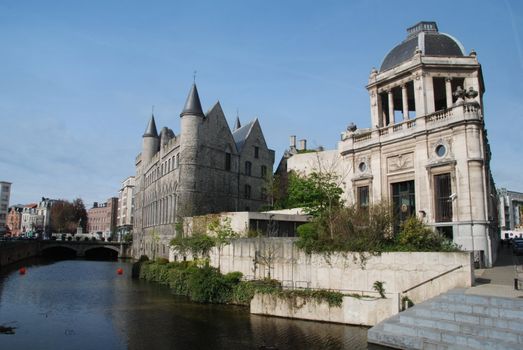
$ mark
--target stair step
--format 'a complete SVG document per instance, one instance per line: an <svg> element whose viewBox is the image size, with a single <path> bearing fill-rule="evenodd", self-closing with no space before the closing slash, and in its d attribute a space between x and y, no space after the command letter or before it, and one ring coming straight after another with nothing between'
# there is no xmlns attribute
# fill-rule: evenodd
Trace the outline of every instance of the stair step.
<svg viewBox="0 0 523 350"><path fill-rule="evenodd" d="M523 320L523 309L512 308L513 309L489 305L466 304L458 303L450 303L446 301L438 300L433 300L428 303L427 306L437 310L446 311L450 311L471 314L485 316L506 318Z"/></svg>
<svg viewBox="0 0 523 350"><path fill-rule="evenodd" d="M423 341L419 338L404 335L400 335L384 331L382 326L379 325L372 328L368 331L368 342L390 347L402 349L422 349Z"/></svg>
<svg viewBox="0 0 523 350"><path fill-rule="evenodd" d="M414 308L408 310L423 318L432 319L439 319L483 326L494 327L501 329L506 329L523 333L523 318L511 317L506 316L513 316L513 314L509 312L488 312L491 314L481 313L471 313L463 312L466 308L457 307L452 310L452 306L447 306L433 302L418 305Z"/></svg>
<svg viewBox="0 0 523 350"><path fill-rule="evenodd" d="M397 323L385 323L382 330L386 333L394 334L399 337L417 338L424 342L434 345L439 345L449 347L456 347L458 348L469 347L477 349L501 349L514 349L521 350L523 343L523 338L517 338L522 341L519 343L510 342L505 340L493 339L480 335L476 335L462 334L457 332L437 330L433 328Z"/></svg>
<svg viewBox="0 0 523 350"><path fill-rule="evenodd" d="M411 308L382 322L369 330L368 335L368 341L387 346L408 349L441 350L486 349L502 350L523 349L523 299L464 294L464 289L455 289Z"/></svg>
<svg viewBox="0 0 523 350"><path fill-rule="evenodd" d="M481 306L485 306L496 307L510 310L514 310L523 311L523 299L522 299L488 296L477 295L471 294L465 294L457 292L451 292L449 293L445 293L432 300L447 300L452 302L456 304L466 305Z"/></svg>
<svg viewBox="0 0 523 350"><path fill-rule="evenodd" d="M481 336L485 336L489 338L515 343L520 342L520 334L522 334L520 330L516 330L496 327L491 325L480 324L476 325L468 324L447 320L439 320L437 319L420 317L415 315L402 313L400 316L400 323L409 325L413 327L419 326L436 329L443 332L447 331L454 332L466 335ZM523 325L516 323L516 327L523 328Z"/></svg>

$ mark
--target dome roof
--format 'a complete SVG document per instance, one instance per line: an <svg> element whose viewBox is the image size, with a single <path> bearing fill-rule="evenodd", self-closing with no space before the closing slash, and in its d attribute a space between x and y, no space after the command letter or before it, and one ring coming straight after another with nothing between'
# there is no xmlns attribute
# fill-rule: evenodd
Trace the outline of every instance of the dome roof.
<svg viewBox="0 0 523 350"><path fill-rule="evenodd" d="M419 23L407 29L408 35L406 39L401 43L393 48L385 57L380 67L380 71L384 71L399 65L408 60L414 55L417 47L421 51L422 55L433 56L449 56L460 57L465 56L464 46L458 40L447 34L438 32L438 28L436 22L419 22Z"/></svg>

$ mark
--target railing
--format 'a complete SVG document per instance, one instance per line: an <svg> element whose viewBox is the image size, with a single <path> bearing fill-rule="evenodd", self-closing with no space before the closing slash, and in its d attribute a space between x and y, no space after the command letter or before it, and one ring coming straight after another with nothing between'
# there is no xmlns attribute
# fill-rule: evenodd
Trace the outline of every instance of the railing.
<svg viewBox="0 0 523 350"><path fill-rule="evenodd" d="M395 132L403 129L403 125L402 123L400 124L395 124L393 127L393 132Z"/></svg>
<svg viewBox="0 0 523 350"><path fill-rule="evenodd" d="M449 270L439 274L438 275L431 278L415 285L401 292L401 294L404 294L410 291L419 287L435 280L443 276L448 274L461 268L463 268L463 265L459 265L459 266L453 268Z"/></svg>
<svg viewBox="0 0 523 350"><path fill-rule="evenodd" d="M447 109L433 113L427 116L426 117L426 122L429 123L438 121L449 118L453 116L452 108L448 109Z"/></svg>
<svg viewBox="0 0 523 350"><path fill-rule="evenodd" d="M372 135L371 135L370 131L369 133L367 133L359 135L355 135L354 138L354 142L362 142L368 140L370 140Z"/></svg>
<svg viewBox="0 0 523 350"><path fill-rule="evenodd" d="M308 281L300 281L286 280L282 280L281 285L283 289L294 290L327 290L341 293L347 295L358 295L364 297L380 297L380 295L377 291L363 290L342 289L332 288L328 289L322 288L314 288L310 286L312 282ZM256 280L255 276L251 275L244 275L242 280L249 281L254 281ZM399 293L394 293L384 292L385 295L395 296Z"/></svg>

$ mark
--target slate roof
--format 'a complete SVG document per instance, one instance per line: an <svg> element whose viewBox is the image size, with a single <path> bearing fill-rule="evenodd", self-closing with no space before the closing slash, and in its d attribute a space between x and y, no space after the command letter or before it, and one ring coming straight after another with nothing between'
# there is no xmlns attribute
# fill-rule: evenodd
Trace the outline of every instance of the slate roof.
<svg viewBox="0 0 523 350"><path fill-rule="evenodd" d="M197 84L193 84L190 91L188 96L183 110L180 115L182 117L185 115L204 116L196 85Z"/></svg>
<svg viewBox="0 0 523 350"><path fill-rule="evenodd" d="M253 125L255 124L256 120L256 119L249 123L239 128L240 129L235 129L232 133L236 146L238 152L241 152L246 141L249 135Z"/></svg>
<svg viewBox="0 0 523 350"><path fill-rule="evenodd" d="M438 32L437 26L435 22L419 22L419 23L407 29L408 37L401 43L393 48L385 57L380 67L380 71L384 71L392 68L410 59L415 53L416 48L420 48L422 55L433 56L446 56L461 57L465 56L463 45L458 40L447 34Z"/></svg>
<svg viewBox="0 0 523 350"><path fill-rule="evenodd" d="M154 115L152 115L145 132L143 135L143 137L158 137L157 129L156 126L154 118Z"/></svg>

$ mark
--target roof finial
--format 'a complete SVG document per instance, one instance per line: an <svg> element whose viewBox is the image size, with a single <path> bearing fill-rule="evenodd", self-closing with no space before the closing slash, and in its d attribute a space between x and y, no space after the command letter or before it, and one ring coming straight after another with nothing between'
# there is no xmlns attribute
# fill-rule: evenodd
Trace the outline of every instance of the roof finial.
<svg viewBox="0 0 523 350"><path fill-rule="evenodd" d="M235 131L241 128L241 125L239 117L239 110L237 107L237 113L234 129L233 131Z"/></svg>
<svg viewBox="0 0 523 350"><path fill-rule="evenodd" d="M152 105L152 110L151 114L154 115L154 107L156 106Z"/></svg>
<svg viewBox="0 0 523 350"><path fill-rule="evenodd" d="M197 72L195 69L193 72L193 84L195 84L196 74L197 76Z"/></svg>

